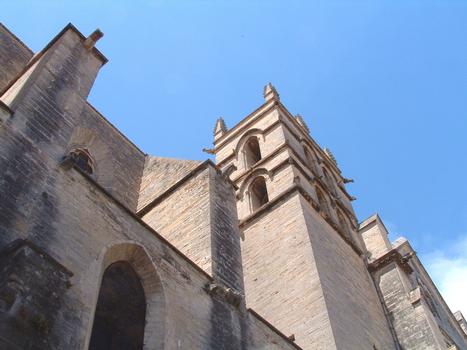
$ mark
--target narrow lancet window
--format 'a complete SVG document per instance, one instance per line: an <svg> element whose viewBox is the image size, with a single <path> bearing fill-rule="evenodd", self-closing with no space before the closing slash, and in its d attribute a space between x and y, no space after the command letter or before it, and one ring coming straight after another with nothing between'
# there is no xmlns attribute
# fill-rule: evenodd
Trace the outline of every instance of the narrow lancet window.
<svg viewBox="0 0 467 350"><path fill-rule="evenodd" d="M269 201L266 183L264 177L260 176L259 175L252 183L250 187L251 207L253 212Z"/></svg>

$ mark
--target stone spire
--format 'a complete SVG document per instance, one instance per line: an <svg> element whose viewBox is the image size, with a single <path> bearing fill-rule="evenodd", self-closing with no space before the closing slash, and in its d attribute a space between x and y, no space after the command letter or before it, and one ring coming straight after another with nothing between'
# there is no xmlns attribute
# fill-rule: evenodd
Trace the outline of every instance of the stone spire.
<svg viewBox="0 0 467 350"><path fill-rule="evenodd" d="M228 129L223 118L221 117L219 117L216 122L214 130L214 138L215 140L222 136L223 135L228 131Z"/></svg>
<svg viewBox="0 0 467 350"><path fill-rule="evenodd" d="M280 99L279 93L277 91L274 86L270 83L268 83L264 88L263 96L264 96L266 102L273 100L279 101Z"/></svg>
<svg viewBox="0 0 467 350"><path fill-rule="evenodd" d="M303 129L308 133L310 133L309 127L307 125L303 118L300 114L296 114L295 118L296 120Z"/></svg>

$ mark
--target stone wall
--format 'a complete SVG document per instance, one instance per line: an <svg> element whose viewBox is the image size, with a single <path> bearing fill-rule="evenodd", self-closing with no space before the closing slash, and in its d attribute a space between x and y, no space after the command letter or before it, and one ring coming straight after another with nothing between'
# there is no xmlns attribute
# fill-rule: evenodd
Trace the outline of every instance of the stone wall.
<svg viewBox="0 0 467 350"><path fill-rule="evenodd" d="M166 193L161 200L156 203L141 217L145 222L159 232L206 272L223 283L243 293L243 282L238 225L233 187L217 170L211 163L205 162L196 168L191 177L181 181Z"/></svg>
<svg viewBox="0 0 467 350"><path fill-rule="evenodd" d="M189 173L202 162L166 158L151 156L147 156L145 164L144 171L141 182L138 205L138 210L141 210L153 200L159 196Z"/></svg>
<svg viewBox="0 0 467 350"><path fill-rule="evenodd" d="M32 51L28 48L12 33L0 23L0 75L0 91L4 90L8 83L17 75L21 72L33 55Z"/></svg>
<svg viewBox="0 0 467 350"><path fill-rule="evenodd" d="M87 349L92 328L94 312L102 276L106 268L114 262L127 261L140 277L147 301L145 343L147 348L186 349L233 349L270 348L272 341L278 349L297 349L295 345L269 325L247 312L239 297L223 284L233 279L232 285L241 289L241 271L235 213L229 214L234 206L232 187L211 165L206 168L204 182L213 189L206 194L207 211L212 213L208 225L214 220L212 254L219 256L226 254L212 270L220 276L223 268L230 269L229 278L216 280L185 256L135 214L145 156L87 103L86 98L98 70L105 60L97 50L83 47L84 38L73 26L67 26L32 62L25 73L1 99L10 106L14 114L4 108L0 125L0 194L0 250L0 340L3 347L14 349ZM95 172L87 174L71 163L63 163L63 157L75 146L88 148L95 163ZM199 213L194 211L190 214L196 217Z"/></svg>
<svg viewBox="0 0 467 350"><path fill-rule="evenodd" d="M297 343L305 349L332 349L336 347L323 292L302 210L299 194L295 194L275 206L255 220L242 226L243 237L242 242L242 255L244 259L245 288L247 305L255 309L275 326L280 329L287 335L294 335Z"/></svg>
<svg viewBox="0 0 467 350"><path fill-rule="evenodd" d="M267 347L270 337L282 339L278 348L295 348L282 337L274 335L267 325L251 327L245 309L232 303L225 293L210 290L209 285L215 282L161 237L132 215L126 208L98 189L92 180L74 169L67 170L59 169L54 182L43 189L50 201L49 208L56 212L55 217L44 227L41 235L28 235L34 244L40 244L44 252L74 274L64 294L53 284L47 284L51 289L44 289L28 280L28 286L33 290L42 290L48 295L56 293L54 301L58 305L68 305L57 315L52 313L53 309L49 309L50 317L44 316L42 323L48 323L49 338L55 339L55 343L35 344L36 349L81 349L86 348L91 328L94 309L99 289L100 279L105 267L116 261L125 260L130 262L141 277L147 298L156 301L148 302L148 314L155 315L161 319L149 318L145 338L154 342L161 341L152 334L163 335L165 349L247 349L252 341ZM48 280L59 272L53 270L43 274L43 279ZM162 286L155 292L150 288L158 283ZM1 268L11 268L9 259ZM148 341L147 346L152 349L155 343ZM152 295L157 292L163 295L156 298ZM23 328L21 334L28 335ZM144 265L140 261L150 261ZM39 267L34 263L34 270ZM257 340L255 332L259 333Z"/></svg>
<svg viewBox="0 0 467 350"><path fill-rule="evenodd" d="M389 324L386 318L374 284L362 257L357 254L352 248L316 211L308 202L302 199L302 210L304 214L314 258L322 288L337 348L342 349L370 349L374 346L378 349L394 349L395 345L389 330Z"/></svg>
<svg viewBox="0 0 467 350"><path fill-rule="evenodd" d="M379 256L369 265L385 305L389 313L396 336L403 349L445 349L454 345L461 349L467 349L467 336L448 307L434 284L406 240L401 238L394 242L390 250Z"/></svg>
<svg viewBox="0 0 467 350"><path fill-rule="evenodd" d="M380 256L388 251L392 248L391 244L388 238L388 233L384 225L378 215L374 215L369 218L363 221L359 226L359 233L363 240L365 248L368 253L368 257L370 261Z"/></svg>

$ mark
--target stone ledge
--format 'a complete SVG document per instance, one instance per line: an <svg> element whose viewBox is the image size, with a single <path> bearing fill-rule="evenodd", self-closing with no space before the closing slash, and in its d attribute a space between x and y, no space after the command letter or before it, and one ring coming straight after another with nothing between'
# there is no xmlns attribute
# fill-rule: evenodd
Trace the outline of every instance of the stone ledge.
<svg viewBox="0 0 467 350"><path fill-rule="evenodd" d="M388 265L393 262L399 265L405 272L409 274L413 271L411 266L407 263L414 254L408 254L404 256L396 249L392 249L381 256L368 264L368 268L370 272L374 272Z"/></svg>
<svg viewBox="0 0 467 350"><path fill-rule="evenodd" d="M237 291L231 288L226 287L218 283L209 283L205 285L204 289L210 296L215 296L228 303L235 307L239 307L241 303L244 299L244 295Z"/></svg>

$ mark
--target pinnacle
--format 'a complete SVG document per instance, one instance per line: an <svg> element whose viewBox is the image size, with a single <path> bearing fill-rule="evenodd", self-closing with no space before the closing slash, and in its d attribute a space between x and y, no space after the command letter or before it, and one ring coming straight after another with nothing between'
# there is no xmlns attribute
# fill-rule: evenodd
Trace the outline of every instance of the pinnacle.
<svg viewBox="0 0 467 350"><path fill-rule="evenodd" d="M263 97L264 95L265 101L267 101L274 100L279 101L280 99L279 93L277 91L270 81L264 88Z"/></svg>
<svg viewBox="0 0 467 350"><path fill-rule="evenodd" d="M303 118L300 114L296 114L295 118L296 120L303 129L308 133L310 133L310 130L308 126Z"/></svg>
<svg viewBox="0 0 467 350"><path fill-rule="evenodd" d="M227 132L228 130L228 129L223 118L224 117L219 117L216 122L214 130L214 135L215 139L221 136Z"/></svg>

